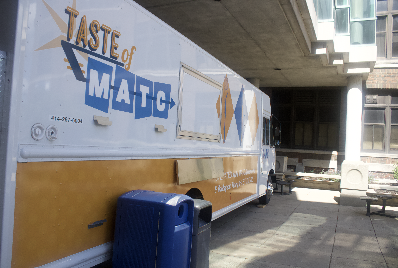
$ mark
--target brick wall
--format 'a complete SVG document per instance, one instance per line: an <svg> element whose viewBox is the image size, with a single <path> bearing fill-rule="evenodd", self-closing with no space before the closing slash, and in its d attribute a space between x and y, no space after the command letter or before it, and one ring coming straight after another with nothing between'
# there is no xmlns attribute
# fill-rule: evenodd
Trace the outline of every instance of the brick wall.
<svg viewBox="0 0 398 268"><path fill-rule="evenodd" d="M392 156L390 157L379 157L365 156L361 156L361 161L363 161L365 163L370 163L387 164L398 164L398 158Z"/></svg>
<svg viewBox="0 0 398 268"><path fill-rule="evenodd" d="M370 73L366 82L366 87L369 88L373 88L394 89L398 89L398 69L387 69L375 68L372 73Z"/></svg>

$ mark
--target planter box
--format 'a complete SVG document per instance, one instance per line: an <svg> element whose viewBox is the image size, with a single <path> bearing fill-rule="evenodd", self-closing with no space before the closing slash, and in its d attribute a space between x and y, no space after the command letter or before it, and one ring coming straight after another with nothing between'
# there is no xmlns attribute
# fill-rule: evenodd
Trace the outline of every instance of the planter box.
<svg viewBox="0 0 398 268"><path fill-rule="evenodd" d="M292 187L305 188L317 189L324 190L340 191L340 181L329 181L315 180L295 179L296 180L292 183Z"/></svg>

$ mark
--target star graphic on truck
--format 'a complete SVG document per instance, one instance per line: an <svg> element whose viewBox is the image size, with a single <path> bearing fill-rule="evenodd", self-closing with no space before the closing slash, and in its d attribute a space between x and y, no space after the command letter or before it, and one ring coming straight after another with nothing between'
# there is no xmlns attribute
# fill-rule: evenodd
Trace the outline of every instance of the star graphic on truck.
<svg viewBox="0 0 398 268"><path fill-rule="evenodd" d="M64 61L69 63L68 69L72 70L77 81L86 83L85 104L89 106L107 113L111 109L135 114L135 120L151 116L167 119L169 110L175 106L175 102L171 97L171 85L155 81L151 81L130 72L132 57L136 50L135 46L122 50L120 60L117 51L119 45L116 41L121 36L120 32L104 24L100 24L97 20L93 20L88 24L86 16L82 13L79 28L76 22L79 12L76 8L76 0L74 0L72 5L64 8L69 20L66 24L62 19L46 2L41 0L52 17L62 34L40 47L36 51L62 47L66 57ZM80 54L87 62L87 68L81 69L85 65L77 61L76 52ZM97 53L100 43L102 43L102 49ZM103 34L103 38L98 37L100 30ZM113 89L114 97L109 93Z"/></svg>

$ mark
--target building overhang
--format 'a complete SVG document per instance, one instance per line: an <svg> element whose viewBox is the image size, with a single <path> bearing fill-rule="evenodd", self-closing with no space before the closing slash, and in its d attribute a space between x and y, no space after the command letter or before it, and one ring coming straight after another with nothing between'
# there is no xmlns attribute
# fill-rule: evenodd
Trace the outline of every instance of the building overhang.
<svg viewBox="0 0 398 268"><path fill-rule="evenodd" d="M371 45L364 46L350 45L350 35L335 35L333 21L319 21L316 14L313 0L271 0L265 1L247 0L243 2L236 0L207 1L157 0L137 0L138 3L181 33L245 78L256 78L260 80L259 87L303 87L346 86L348 77L352 75L362 75L365 80L368 73L372 71L376 60L376 45Z"/></svg>

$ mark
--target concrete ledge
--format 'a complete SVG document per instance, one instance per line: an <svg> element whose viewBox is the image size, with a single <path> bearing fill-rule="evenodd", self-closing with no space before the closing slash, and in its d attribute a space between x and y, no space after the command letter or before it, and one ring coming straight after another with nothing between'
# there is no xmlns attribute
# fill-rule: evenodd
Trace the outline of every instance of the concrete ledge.
<svg viewBox="0 0 398 268"><path fill-rule="evenodd" d="M386 211L388 211L388 208L389 206L394 207L398 207L398 196L393 196L393 198L388 200L387 199L386 206ZM383 204L382 198L381 200L380 197L378 201L374 201L370 204L373 205L377 205L382 206Z"/></svg>
<svg viewBox="0 0 398 268"><path fill-rule="evenodd" d="M369 184L368 187L370 189L385 190L390 191L394 191L398 192L398 186L387 185L379 184Z"/></svg>
<svg viewBox="0 0 398 268"><path fill-rule="evenodd" d="M303 159L302 162L304 167L316 167L332 169L337 169L337 161L329 160L325 160L307 159Z"/></svg>
<svg viewBox="0 0 398 268"><path fill-rule="evenodd" d="M315 189L326 190L339 191L340 189L340 181L329 181L315 180L295 179L296 180L292 183L292 187L305 188Z"/></svg>
<svg viewBox="0 0 398 268"><path fill-rule="evenodd" d="M304 177L320 178L335 179L341 179L341 176L339 175L320 174L314 173L296 172L284 172L285 176L289 176Z"/></svg>
<svg viewBox="0 0 398 268"><path fill-rule="evenodd" d="M369 171L374 172L378 172L393 173L394 167L394 165L392 164L387 164L371 163L367 163Z"/></svg>
<svg viewBox="0 0 398 268"><path fill-rule="evenodd" d="M362 196L366 196L366 191L361 190L345 189L341 189L340 192L340 202L339 204L343 206L363 207L365 207L366 203L366 201L359 198Z"/></svg>

